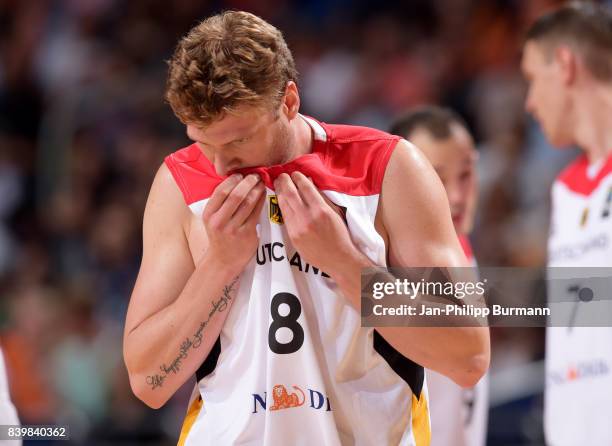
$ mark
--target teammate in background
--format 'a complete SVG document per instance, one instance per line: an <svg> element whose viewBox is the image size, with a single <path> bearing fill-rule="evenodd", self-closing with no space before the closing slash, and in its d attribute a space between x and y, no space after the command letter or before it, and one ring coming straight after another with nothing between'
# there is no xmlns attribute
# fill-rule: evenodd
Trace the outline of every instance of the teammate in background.
<svg viewBox="0 0 612 446"><path fill-rule="evenodd" d="M539 18L528 31L522 59L522 69L529 85L525 108L537 119L550 142L557 147L577 145L584 153L559 175L552 187L552 202L551 229L548 247L548 265L552 267L612 267L612 12L606 7L585 2L562 7ZM583 444L594 445L612 444L612 336L612 327L548 327L546 334L545 431L547 443L554 446ZM578 313L581 306L590 303L576 303Z"/></svg>
<svg viewBox="0 0 612 446"><path fill-rule="evenodd" d="M19 420L14 406L11 401L10 397L7 373L2 351L0 348L0 426L15 425L19 425ZM0 440L0 445L4 444L18 446L22 443L21 440Z"/></svg>
<svg viewBox="0 0 612 446"><path fill-rule="evenodd" d="M396 120L391 126L390 133L403 137L419 147L431 163L438 174L445 188L449 203L454 226L468 260L474 265L476 264L468 238L473 226L478 193L476 167L477 155L473 140L463 120L451 110L434 106L426 106L411 110ZM485 375L473 388L462 388L440 373L427 369L426 373L430 404L432 439L431 446L481 446L485 444L488 412L488 375Z"/></svg>
<svg viewBox="0 0 612 446"><path fill-rule="evenodd" d="M195 143L168 156L156 175L145 210L143 260L129 306L124 337L124 353L133 392L152 408L161 407L185 381L196 375L199 386L185 420L179 444L191 445L248 443L272 445L305 444L388 444L429 445L429 417L422 365L436 370L464 386L473 386L488 368L489 343L488 328L362 328L359 310L361 297L360 274L363 267L379 265L452 266L467 264L455 235L444 192L435 172L420 152L401 138L368 128L324 124L299 114L300 101L293 58L279 30L250 13L231 11L208 18L181 40L170 63L167 99ZM406 189L414 193L407 204ZM342 206L344 219L334 209Z"/></svg>

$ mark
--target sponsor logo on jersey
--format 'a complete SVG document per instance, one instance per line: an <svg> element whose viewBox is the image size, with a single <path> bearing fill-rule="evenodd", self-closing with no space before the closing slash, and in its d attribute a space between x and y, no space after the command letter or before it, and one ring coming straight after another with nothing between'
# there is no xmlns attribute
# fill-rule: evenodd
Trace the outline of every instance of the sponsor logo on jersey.
<svg viewBox="0 0 612 446"><path fill-rule="evenodd" d="M569 364L565 370L550 371L549 375L550 384L561 385L581 380L596 378L610 374L610 368L607 362L602 359L595 359L590 361L585 361L572 364Z"/></svg>
<svg viewBox="0 0 612 446"><path fill-rule="evenodd" d="M612 186L610 186L604 206L603 210L602 211L602 219L608 218L609 217L612 210Z"/></svg>
<svg viewBox="0 0 612 446"><path fill-rule="evenodd" d="M552 247L549 254L549 264L563 260L579 259L594 252L604 251L608 250L610 243L608 235L604 232L603 232L584 241L572 244L566 244Z"/></svg>
<svg viewBox="0 0 612 446"><path fill-rule="evenodd" d="M302 389L295 385L291 386L302 395L301 396L294 392L289 393L284 385L275 385L272 390L273 404L269 410L273 411L285 409L302 406L304 403L306 398Z"/></svg>
<svg viewBox="0 0 612 446"><path fill-rule="evenodd" d="M278 384L273 387L271 392L272 400L270 406L267 398L268 392L263 392L263 395L256 393L252 394L253 400L253 414L265 411L275 411L299 407L307 403L307 407L313 410L332 411L329 397L316 390L308 389L306 393L297 385L291 386L295 391L288 390L286 386Z"/></svg>
<svg viewBox="0 0 612 446"><path fill-rule="evenodd" d="M280 208L278 203L278 199L276 195L268 195L269 205L269 217L270 221L276 224L284 224L284 222Z"/></svg>
<svg viewBox="0 0 612 446"><path fill-rule="evenodd" d="M303 260L297 251L290 255L286 253L285 246L282 242L264 243L258 249L256 255L256 261L258 265L264 265L269 262L275 262L288 261L291 266L297 269L301 272L307 273L311 273L315 275L321 275L322 277L329 278L330 276L316 267Z"/></svg>

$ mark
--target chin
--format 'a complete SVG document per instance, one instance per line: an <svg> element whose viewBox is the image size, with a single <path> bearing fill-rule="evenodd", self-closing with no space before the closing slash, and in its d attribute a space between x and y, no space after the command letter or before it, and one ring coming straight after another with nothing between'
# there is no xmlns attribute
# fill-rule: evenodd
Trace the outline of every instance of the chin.
<svg viewBox="0 0 612 446"><path fill-rule="evenodd" d="M554 147L558 149L566 149L571 147L573 143L573 141L569 138L562 135L551 135L548 139L550 144Z"/></svg>
<svg viewBox="0 0 612 446"><path fill-rule="evenodd" d="M547 129L546 127L542 126L545 135L549 143L554 147L560 149L564 149L570 147L573 143L572 139L567 134L567 132L563 132L560 128L553 130Z"/></svg>

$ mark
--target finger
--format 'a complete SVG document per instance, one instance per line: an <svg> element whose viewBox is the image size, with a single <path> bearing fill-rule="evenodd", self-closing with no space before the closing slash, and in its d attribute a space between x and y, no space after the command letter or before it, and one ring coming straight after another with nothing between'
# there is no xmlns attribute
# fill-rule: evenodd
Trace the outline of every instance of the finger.
<svg viewBox="0 0 612 446"><path fill-rule="evenodd" d="M208 202L204 211L204 216L209 216L218 210L235 187L242 181L243 177L241 174L235 174L230 176L224 180L217 186Z"/></svg>
<svg viewBox="0 0 612 446"><path fill-rule="evenodd" d="M294 212L291 201L288 197L290 193L287 185L291 181L287 174L283 174L277 178L274 184L277 198L278 205L281 213L284 219L290 221L293 219Z"/></svg>
<svg viewBox="0 0 612 446"><path fill-rule="evenodd" d="M250 192L260 181L259 175L249 174L232 190L216 213L217 216L223 221L229 221Z"/></svg>
<svg viewBox="0 0 612 446"><path fill-rule="evenodd" d="M339 216L346 222L346 213L345 208L334 203L324 194L318 189L311 178L305 176L299 172L293 172L292 177L308 207L319 206L328 206Z"/></svg>
<svg viewBox="0 0 612 446"><path fill-rule="evenodd" d="M296 172L298 171L292 173L291 177L298 190L298 191L304 202L308 207L320 206L324 206L325 202L322 196L319 191L313 183L313 182L300 172Z"/></svg>
<svg viewBox="0 0 612 446"><path fill-rule="evenodd" d="M260 181L248 194L246 198L242 202L232 217L230 223L237 226L241 226L251 214L253 210L258 204L262 196L265 195L265 185Z"/></svg>
<svg viewBox="0 0 612 446"><path fill-rule="evenodd" d="M257 224L264 205L266 201L267 194L265 192L265 187L264 192L259 198L252 210L250 215L247 218L242 226L246 228L251 227Z"/></svg>
<svg viewBox="0 0 612 446"><path fill-rule="evenodd" d="M329 207L342 218L345 223L346 223L346 207L341 206L333 202L324 194L319 191L320 194L322 198Z"/></svg>
<svg viewBox="0 0 612 446"><path fill-rule="evenodd" d="M274 184L281 209L281 212L292 214L298 212L305 207L301 197L295 185L288 174L282 173L276 180Z"/></svg>

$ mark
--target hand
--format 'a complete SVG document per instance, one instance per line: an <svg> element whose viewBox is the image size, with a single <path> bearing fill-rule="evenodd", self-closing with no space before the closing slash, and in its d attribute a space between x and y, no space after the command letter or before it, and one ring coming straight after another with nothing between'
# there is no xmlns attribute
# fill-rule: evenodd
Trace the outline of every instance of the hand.
<svg viewBox="0 0 612 446"><path fill-rule="evenodd" d="M241 174L234 174L225 180L215 189L204 210L202 216L209 242L207 253L229 267L236 268L237 272L241 272L256 251L259 241L256 228L265 199L265 187L258 175L250 174L243 178Z"/></svg>
<svg viewBox="0 0 612 446"><path fill-rule="evenodd" d="M332 275L337 266L349 259L358 256L358 250L354 245L343 219L343 214L338 207L328 202L310 180L299 172L294 172L291 177L287 174L281 174L274 183L280 207L288 234L295 248L308 263Z"/></svg>

